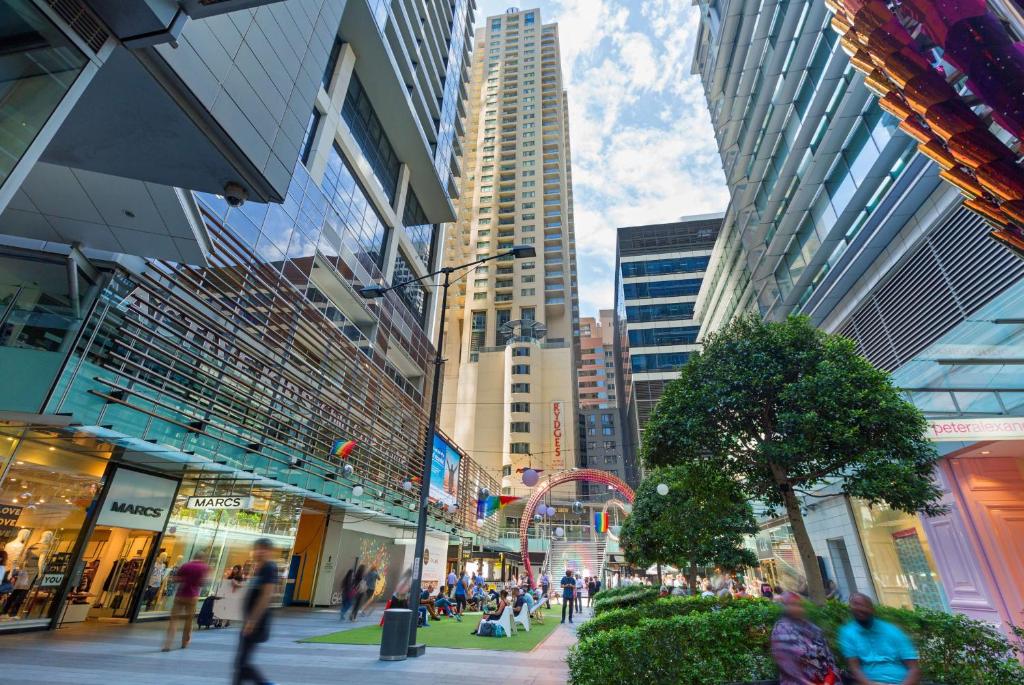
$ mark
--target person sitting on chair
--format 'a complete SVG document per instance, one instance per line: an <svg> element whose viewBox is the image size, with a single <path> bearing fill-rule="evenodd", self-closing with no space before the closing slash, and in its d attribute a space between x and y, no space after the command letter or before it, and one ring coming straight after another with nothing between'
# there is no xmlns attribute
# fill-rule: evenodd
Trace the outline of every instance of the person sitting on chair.
<svg viewBox="0 0 1024 685"><path fill-rule="evenodd" d="M480 621L477 628L473 634L477 634L481 625L487 621L498 621L502 616L506 607L508 606L508 590L502 590L499 596L499 600L494 613L484 614Z"/></svg>

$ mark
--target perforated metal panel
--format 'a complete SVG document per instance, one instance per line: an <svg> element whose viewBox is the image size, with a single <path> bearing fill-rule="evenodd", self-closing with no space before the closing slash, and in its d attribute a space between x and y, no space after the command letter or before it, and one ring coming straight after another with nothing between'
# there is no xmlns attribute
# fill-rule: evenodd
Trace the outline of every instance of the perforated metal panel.
<svg viewBox="0 0 1024 685"><path fill-rule="evenodd" d="M94 53L98 53L110 36L103 24L95 17L83 3L78 0L48 0L47 4L51 7L58 16L66 22Z"/></svg>
<svg viewBox="0 0 1024 685"><path fill-rule="evenodd" d="M855 340L861 353L876 365L887 370L896 369L1019 279L1024 275L1024 262L988 236L988 228L983 220L961 205L949 212L892 271L887 277L839 328L839 332Z"/></svg>

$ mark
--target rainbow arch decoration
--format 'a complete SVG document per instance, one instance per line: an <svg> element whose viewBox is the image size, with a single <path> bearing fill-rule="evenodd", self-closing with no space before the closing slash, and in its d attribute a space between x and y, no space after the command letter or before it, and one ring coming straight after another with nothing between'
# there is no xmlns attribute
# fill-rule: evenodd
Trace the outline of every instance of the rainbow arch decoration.
<svg viewBox="0 0 1024 685"><path fill-rule="evenodd" d="M594 469L574 469L553 475L538 485L530 497L525 506L520 525L520 547L525 571L531 587L535 585L534 572L529 558L528 537L528 532L537 508L542 502L549 491L553 488L571 482L586 482L602 484L610 486L624 497L631 506L634 502L635 493L625 482L605 471Z"/></svg>

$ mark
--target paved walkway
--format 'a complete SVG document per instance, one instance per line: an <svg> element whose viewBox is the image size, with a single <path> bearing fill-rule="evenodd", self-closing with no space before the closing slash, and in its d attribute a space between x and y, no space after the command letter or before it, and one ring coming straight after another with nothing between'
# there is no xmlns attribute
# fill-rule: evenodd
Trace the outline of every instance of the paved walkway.
<svg viewBox="0 0 1024 685"><path fill-rule="evenodd" d="M255 660L267 677L282 685L333 685L344 683L383 685L448 685L452 683L493 681L508 685L564 685L568 679L565 657L568 647L576 642L574 626L561 626L533 652L525 653L429 648L426 657L391 663L379 661L377 646L299 644L297 640L336 631L341 627L377 623L380 613L354 623L340 624L335 611L287 610L276 612L272 640L260 647ZM50 632L0 635L0 682L71 683L78 685L154 685L223 685L230 682L230 670L239 627L194 632L189 649L160 652L165 623L161 621L123 626L83 624Z"/></svg>

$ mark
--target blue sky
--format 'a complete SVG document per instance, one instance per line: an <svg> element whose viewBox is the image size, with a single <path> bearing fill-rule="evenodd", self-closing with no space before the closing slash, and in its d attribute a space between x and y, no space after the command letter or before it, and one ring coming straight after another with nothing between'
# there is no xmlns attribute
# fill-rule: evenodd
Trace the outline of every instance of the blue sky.
<svg viewBox="0 0 1024 685"><path fill-rule="evenodd" d="M672 221L685 215L725 210L728 196L699 78L690 74L699 11L687 0L539 0L520 9L540 8L543 23L558 22L564 75L569 100L581 316L595 315L598 309L613 306L615 227ZM508 0L478 0L478 25L512 5Z"/></svg>

